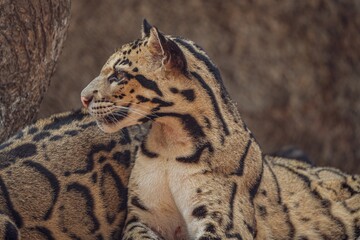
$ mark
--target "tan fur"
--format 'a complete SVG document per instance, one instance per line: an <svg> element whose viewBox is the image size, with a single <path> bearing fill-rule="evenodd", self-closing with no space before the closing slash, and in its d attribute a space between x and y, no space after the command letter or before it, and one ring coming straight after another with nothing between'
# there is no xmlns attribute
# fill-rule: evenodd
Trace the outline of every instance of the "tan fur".
<svg viewBox="0 0 360 240"><path fill-rule="evenodd" d="M202 50L190 41L163 35L155 28L144 24L143 31L143 38L123 47L111 56L98 76L82 92L82 97L91 100L88 110L97 120L100 127L107 132L114 132L125 127L154 119L149 133L136 157L129 184L129 213L123 239L262 239L354 239L360 235L360 200L359 177L346 175L337 170L314 168L308 164L293 160L264 156L255 139L242 120L226 92L216 68Z"/></svg>
<svg viewBox="0 0 360 240"><path fill-rule="evenodd" d="M118 239L125 219L127 195L127 185L130 172L133 162L133 155L138 143L146 132L144 127L136 127L114 134L105 134L100 131L93 120L83 112L78 112L59 114L38 122L26 128L0 146L0 212L0 233L1 239L56 239Z"/></svg>

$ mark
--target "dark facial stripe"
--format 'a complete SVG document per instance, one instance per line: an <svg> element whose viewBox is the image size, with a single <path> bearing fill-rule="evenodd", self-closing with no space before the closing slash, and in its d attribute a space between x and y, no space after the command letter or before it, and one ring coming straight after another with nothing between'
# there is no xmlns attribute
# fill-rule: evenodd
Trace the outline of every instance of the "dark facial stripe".
<svg viewBox="0 0 360 240"><path fill-rule="evenodd" d="M114 63L113 68L116 73L116 67L119 62L123 60L121 58L119 59Z"/></svg>
<svg viewBox="0 0 360 240"><path fill-rule="evenodd" d="M149 102L150 100L150 99L145 97L141 95L137 95L136 98L139 102Z"/></svg>
<svg viewBox="0 0 360 240"><path fill-rule="evenodd" d="M52 196L52 202L50 207L43 218L44 220L48 220L50 217L56 202L57 201L60 190L60 185L58 180L56 176L51 172L43 166L41 164L31 161L25 161L24 164L25 165L34 169L37 171L46 178L47 178L50 184L53 191Z"/></svg>
<svg viewBox="0 0 360 240"><path fill-rule="evenodd" d="M122 60L119 64L120 65L129 65L130 63L131 62L127 59Z"/></svg>
<svg viewBox="0 0 360 240"><path fill-rule="evenodd" d="M169 107L175 105L173 104L175 103L171 102L164 101L158 98L154 98L150 101L153 103L158 104L158 107Z"/></svg>
<svg viewBox="0 0 360 240"><path fill-rule="evenodd" d="M225 121L224 120L219 108L215 95L211 89L203 79L200 75L195 72L191 72L192 75L198 80L201 85L205 90L209 96L215 112L217 118L220 120L223 127L223 129L226 135L229 135L229 130L227 125Z"/></svg>
<svg viewBox="0 0 360 240"><path fill-rule="evenodd" d="M249 149L251 145L252 141L253 140L249 139L247 144L240 159L238 168L236 170L233 174L238 176L242 176L244 171L245 161L246 158L248 154Z"/></svg>
<svg viewBox="0 0 360 240"><path fill-rule="evenodd" d="M163 95L156 82L152 80L150 80L146 78L142 75L137 75L133 77L143 86L143 87L153 91L158 95L160 96L164 96Z"/></svg>

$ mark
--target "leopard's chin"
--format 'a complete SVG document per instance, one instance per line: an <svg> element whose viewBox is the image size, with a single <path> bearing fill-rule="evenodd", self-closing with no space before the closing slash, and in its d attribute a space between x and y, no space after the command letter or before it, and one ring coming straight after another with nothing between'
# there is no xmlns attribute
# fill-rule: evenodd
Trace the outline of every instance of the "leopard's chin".
<svg viewBox="0 0 360 240"><path fill-rule="evenodd" d="M103 132L107 133L111 133L116 132L125 127L129 126L129 109L126 107L116 111L108 113L107 115L98 115L94 112L90 110L89 112L96 120L98 126Z"/></svg>
<svg viewBox="0 0 360 240"><path fill-rule="evenodd" d="M122 128L120 127L115 126L115 124L108 124L101 121L96 121L98 126L103 132L108 133L113 133L118 131Z"/></svg>
<svg viewBox="0 0 360 240"><path fill-rule="evenodd" d="M106 119L102 118L96 120L98 126L103 132L108 133L112 133L117 132L124 128L134 125L138 124L139 123L133 122L132 118L125 118L120 121L107 121Z"/></svg>

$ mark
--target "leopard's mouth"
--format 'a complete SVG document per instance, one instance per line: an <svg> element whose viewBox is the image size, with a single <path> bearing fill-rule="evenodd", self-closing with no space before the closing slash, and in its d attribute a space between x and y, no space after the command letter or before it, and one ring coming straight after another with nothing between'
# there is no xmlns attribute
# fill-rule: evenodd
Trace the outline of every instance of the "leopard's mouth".
<svg viewBox="0 0 360 240"><path fill-rule="evenodd" d="M114 105L104 112L99 112L96 110L103 109L102 107L93 107L93 111L89 111L91 115L95 117L97 122L103 125L114 125L120 122L129 116L129 112L131 104L131 103L128 104L124 106L114 106Z"/></svg>
<svg viewBox="0 0 360 240"><path fill-rule="evenodd" d="M129 108L127 107L125 107L118 110L104 116L97 120L101 123L104 123L110 125L119 123L121 121L127 117L128 117L129 113Z"/></svg>

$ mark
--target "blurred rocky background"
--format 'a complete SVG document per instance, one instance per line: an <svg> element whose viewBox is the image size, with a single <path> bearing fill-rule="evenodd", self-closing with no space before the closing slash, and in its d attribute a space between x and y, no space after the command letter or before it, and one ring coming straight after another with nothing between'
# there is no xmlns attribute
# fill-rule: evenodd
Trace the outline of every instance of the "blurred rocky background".
<svg viewBox="0 0 360 240"><path fill-rule="evenodd" d="M290 145L303 149L317 165L338 167L348 172L360 174L360 0L289 0L285 1L271 0L224 1L220 0L207 1L203 0L144 1L136 0L73 0L71 11L71 21L67 39L49 90L46 95L42 104L40 117L45 117L51 114L80 107L79 95L82 88L97 75L108 57L119 46L140 37L140 27L143 17L147 19L165 33L189 38L204 48L220 69L227 88L238 105L240 112L265 152L269 153Z"/></svg>

